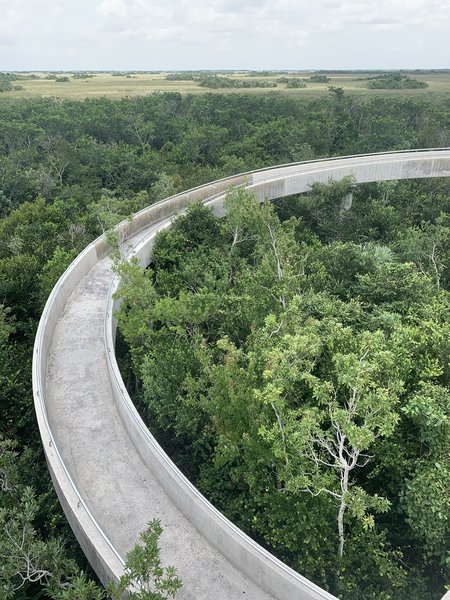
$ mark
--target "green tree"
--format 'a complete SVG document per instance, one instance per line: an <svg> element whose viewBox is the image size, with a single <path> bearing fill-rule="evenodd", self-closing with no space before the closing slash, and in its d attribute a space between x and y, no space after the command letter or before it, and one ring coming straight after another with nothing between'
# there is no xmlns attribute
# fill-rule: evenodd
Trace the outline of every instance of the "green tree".
<svg viewBox="0 0 450 600"><path fill-rule="evenodd" d="M159 540L162 530L161 523L157 518L149 522L148 527L140 536L143 545L138 544L127 554L124 572L118 583L110 583L109 592L114 600L120 600L126 591L133 590L126 596L133 600L167 600L175 597L182 584L181 580L177 576L176 570L173 566L163 567L160 557Z"/></svg>

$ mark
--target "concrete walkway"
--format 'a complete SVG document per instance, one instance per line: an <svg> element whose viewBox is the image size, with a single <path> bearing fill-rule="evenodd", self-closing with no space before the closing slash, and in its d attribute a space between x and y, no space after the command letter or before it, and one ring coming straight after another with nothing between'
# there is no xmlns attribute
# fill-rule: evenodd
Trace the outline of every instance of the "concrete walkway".
<svg viewBox="0 0 450 600"><path fill-rule="evenodd" d="M267 600L272 598L245 577L204 540L180 512L176 509L140 458L128 436L116 411L108 375L103 337L103 323L105 306L111 277L110 260L106 258L95 265L72 293L56 326L49 354L47 378L47 414L60 454L89 509L105 533L122 556L134 546L148 521L155 517L160 519L165 529L161 540L163 564L176 566L184 586L176 598L191 600L232 600L236 599Z"/></svg>

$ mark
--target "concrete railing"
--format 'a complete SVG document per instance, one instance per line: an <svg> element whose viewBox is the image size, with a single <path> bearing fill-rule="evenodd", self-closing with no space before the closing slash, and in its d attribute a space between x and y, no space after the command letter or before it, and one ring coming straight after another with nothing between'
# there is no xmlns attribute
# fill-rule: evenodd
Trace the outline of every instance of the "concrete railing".
<svg viewBox="0 0 450 600"><path fill-rule="evenodd" d="M388 153L312 161L261 170L221 180L177 195L149 207L136 214L131 222L122 223L119 227L125 240L140 231L149 230L133 251L143 266L150 262L152 248L157 231L170 226L172 217L185 210L189 203L200 200L206 203L219 215L224 213L223 202L228 188L242 185L254 191L260 200L277 198L307 191L313 182L335 180L350 175L358 182L450 176L450 149L444 149ZM176 467L148 431L140 418L127 393L114 356L115 321L112 295L119 283L113 279L105 319L105 339L110 377L115 401L125 427L137 450L174 503L189 519L202 534L245 574L280 600L301 600L332 599L331 595L293 571L262 548L231 523L204 498ZM46 386L47 357L55 325L70 294L85 275L108 252L105 240L101 237L91 244L75 260L56 285L46 304L38 330L35 344L33 364L33 384L36 412L49 468L64 511L86 555L102 581L119 576L123 567L123 560L100 528L64 464L48 421L45 402Z"/></svg>
<svg viewBox="0 0 450 600"><path fill-rule="evenodd" d="M87 558L101 580L105 582L112 578L117 579L123 571L124 561L99 526L85 502L70 474L62 458L48 419L46 407L46 383L47 359L54 329L66 302L75 287L96 263L106 247L103 238L99 238L88 246L72 263L59 280L49 296L40 321L34 347L32 377L35 408L42 441L50 473L60 502L68 520Z"/></svg>

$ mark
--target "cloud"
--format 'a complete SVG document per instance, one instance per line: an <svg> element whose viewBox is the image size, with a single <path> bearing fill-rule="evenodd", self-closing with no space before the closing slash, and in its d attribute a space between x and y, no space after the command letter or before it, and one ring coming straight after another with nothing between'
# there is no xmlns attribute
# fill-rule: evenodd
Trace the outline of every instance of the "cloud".
<svg viewBox="0 0 450 600"><path fill-rule="evenodd" d="M176 25L163 28L161 28L156 31L150 35L149 39L156 41L177 41L183 39L187 32L188 32L188 28L183 26Z"/></svg>
<svg viewBox="0 0 450 600"><path fill-rule="evenodd" d="M390 19L377 16L375 17L371 17L367 19L364 19L360 21L361 24L372 25L395 25L401 23L401 20L397 19Z"/></svg>
<svg viewBox="0 0 450 600"><path fill-rule="evenodd" d="M345 22L352 25L393 26L399 26L408 27L425 23L436 24L439 19L446 16L448 20L450 13L450 4L449 0L397 0L393 2L389 0L361 0L354 4L345 3L342 7L342 12Z"/></svg>
<svg viewBox="0 0 450 600"><path fill-rule="evenodd" d="M0 33L0 46L10 46L14 45L15 42L14 37L5 33Z"/></svg>
<svg viewBox="0 0 450 600"><path fill-rule="evenodd" d="M213 4L219 14L233 14L238 15L241 19L252 18L256 15L263 15L268 14L272 3L268 0L219 0L213 3Z"/></svg>
<svg viewBox="0 0 450 600"><path fill-rule="evenodd" d="M3 49L0 55L0 69L33 68L134 68L229 68L249 66L259 68L344 68L385 65L395 69L394 60L401 62L401 66L419 67L423 65L447 67L450 60L450 49L447 38L450 27L450 0L178 0L27 0L0 0L0 43ZM421 52L415 50L419 37L421 41ZM301 45L301 52L294 51Z"/></svg>
<svg viewBox="0 0 450 600"><path fill-rule="evenodd" d="M357 28L384 30L416 27L430 17L430 8L435 8L448 4L450 0L322 0L312 3L308 0L163 0L102 0L97 9L97 17L92 25L93 34L111 36L120 32L123 38L141 38L150 41L175 40L198 47L209 43L216 45L231 38L244 35L246 40L266 45L268 40L279 48L286 46L293 40L300 40L303 45L308 38L343 35L349 38Z"/></svg>
<svg viewBox="0 0 450 600"><path fill-rule="evenodd" d="M25 18L24 9L24 2L20 1L13 3L4 0L0 0L0 12L2 16L0 20L0 33L7 35L11 34L21 26Z"/></svg>
<svg viewBox="0 0 450 600"><path fill-rule="evenodd" d="M104 17L108 18L111 17L115 17L126 18L128 15L128 9L126 3L122 0L103 0L97 9L98 13Z"/></svg>

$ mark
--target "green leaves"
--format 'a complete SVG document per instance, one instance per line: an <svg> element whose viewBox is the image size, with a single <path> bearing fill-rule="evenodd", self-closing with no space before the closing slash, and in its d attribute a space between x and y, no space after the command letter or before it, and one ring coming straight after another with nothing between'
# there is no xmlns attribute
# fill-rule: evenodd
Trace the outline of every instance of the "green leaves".
<svg viewBox="0 0 450 600"><path fill-rule="evenodd" d="M414 395L409 399L407 403L402 409L403 413L413 419L416 423L420 425L422 435L422 439L432 444L435 436L439 436L440 432L445 434L449 432L450 424L449 420L450 408L450 395L447 388L428 382L424 382ZM442 372L440 367L433 372L434 377L440 376ZM426 375L430 375L429 370Z"/></svg>
<svg viewBox="0 0 450 600"><path fill-rule="evenodd" d="M85 574L82 572L73 578L68 589L61 589L56 591L53 595L54 600L106 600L106 593L104 589L91 580L89 580Z"/></svg>
<svg viewBox="0 0 450 600"><path fill-rule="evenodd" d="M419 581L425 581L415 550L396 551L395 543L411 549L419 537L432 565L441 560L438 545L446 528L444 497L432 464L446 465L449 364L449 296L413 263L404 263L385 243L321 242L298 218L281 222L270 203L259 204L252 195L238 188L227 197L228 217L218 222L205 207L195 206L158 239L152 271L146 276L136 266L124 267L123 303L119 317L143 384L143 394L154 428L182 467L223 510L303 572L313 573L338 593L357 594L357 579L368 571L386 598L392 598L390 590L407 585L399 559L413 564ZM324 188L323 213L329 228L333 211L336 231L350 227L336 206L344 187L334 186L330 193ZM425 481L436 490L435 523L426 538ZM381 210L381 203L370 216L382 229L395 209ZM366 540L370 559L364 564L351 552ZM319 529L327 531L326 557L314 541L321 536ZM357 576L352 565L362 563ZM415 514L420 525L411 526ZM370 597L376 598L375 583ZM280 207L286 217L287 204Z"/></svg>
<svg viewBox="0 0 450 600"><path fill-rule="evenodd" d="M174 567L170 566L163 567L160 557L159 540L163 530L159 519L150 521L146 530L141 533L140 538L141 543L136 545L126 556L124 572L118 581L111 580L106 590L93 582L81 571L68 581L48 586L52 600L121 600L125 597L131 600L168 600L175 597L182 584Z"/></svg>
<svg viewBox="0 0 450 600"><path fill-rule="evenodd" d="M427 553L439 553L441 557L441 568L444 567L446 540L450 534L450 503L448 491L450 487L450 471L448 457L448 442L447 445L447 452L442 455L441 461L423 460L419 463L413 477L407 480L402 499L402 504L406 512L408 521L414 533L424 542Z"/></svg>
<svg viewBox="0 0 450 600"><path fill-rule="evenodd" d="M154 519L148 523L147 529L139 535L142 544L138 544L127 554L124 572L119 581L110 583L108 591L113 600L120 600L126 592L129 600L167 600L175 597L182 584L181 580L177 576L176 570L173 566L164 567L161 561L159 547L159 539L163 531L161 523L158 519Z"/></svg>
<svg viewBox="0 0 450 600"><path fill-rule="evenodd" d="M32 589L35 584L47 587L50 593L56 592L61 584L68 581L76 571L76 564L65 556L64 547L61 538L55 537L45 539L39 533L36 527L39 503L34 491L19 480L18 460L12 442L2 441L0 445L0 482L1 486L0 507L0 588L5 599L15 598L18 590Z"/></svg>

